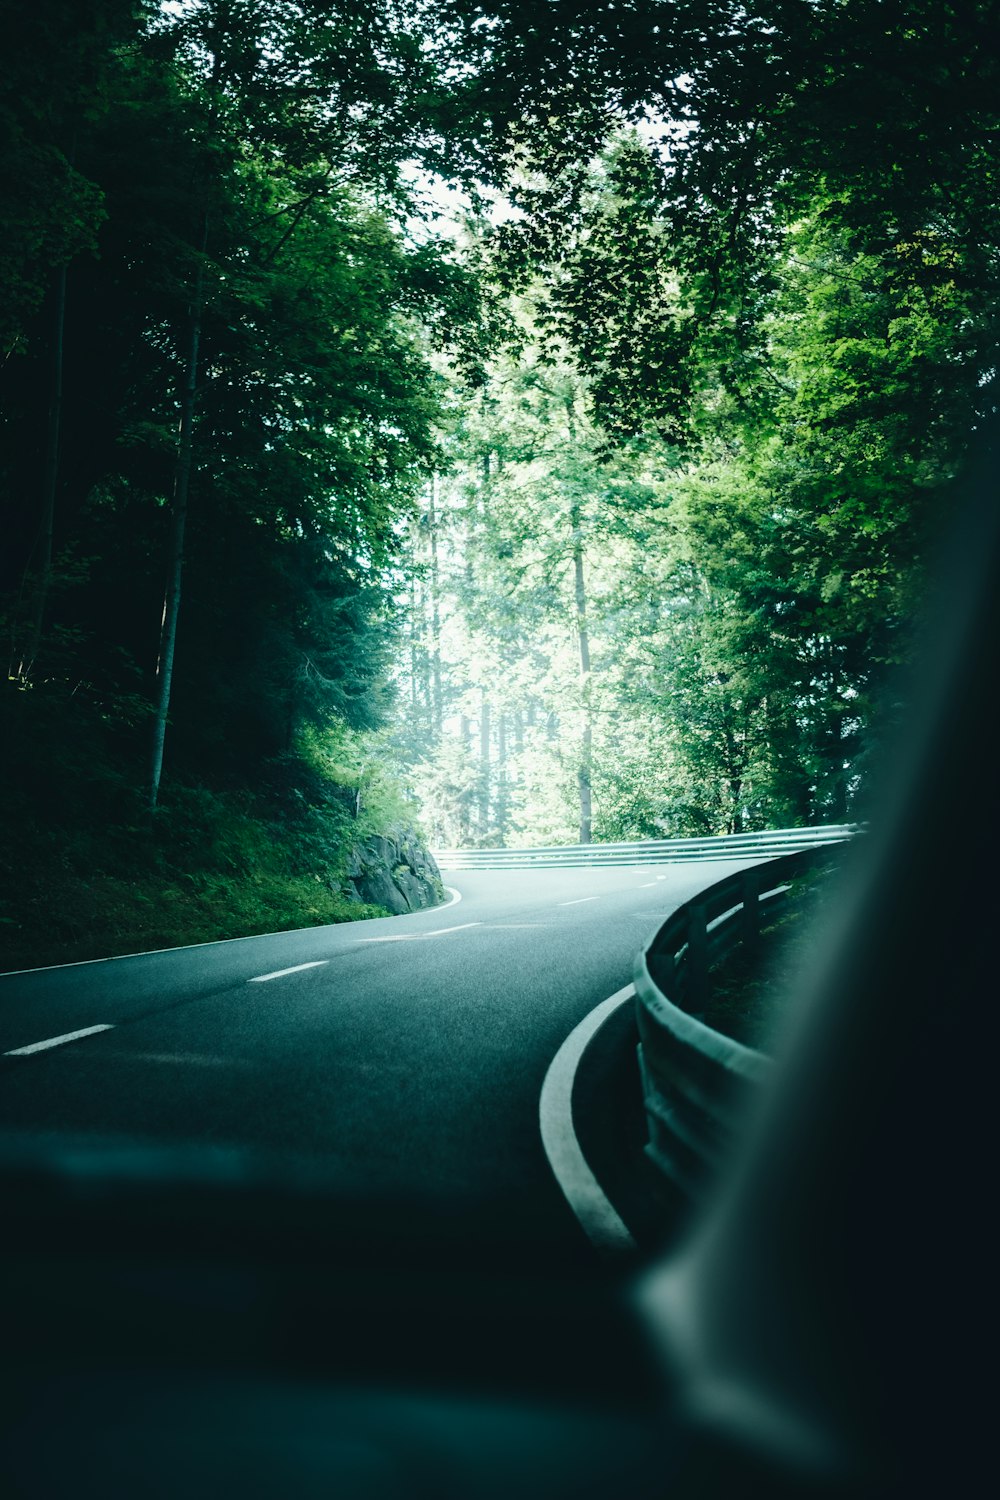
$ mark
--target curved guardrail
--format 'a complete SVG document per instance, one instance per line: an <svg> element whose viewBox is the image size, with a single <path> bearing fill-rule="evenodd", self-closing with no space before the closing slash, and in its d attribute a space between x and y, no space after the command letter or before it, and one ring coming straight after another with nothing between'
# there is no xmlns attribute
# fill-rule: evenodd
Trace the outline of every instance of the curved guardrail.
<svg viewBox="0 0 1000 1500"><path fill-rule="evenodd" d="M637 959L635 978L640 1067L649 1135L646 1152L657 1168L689 1197L698 1197L743 1122L750 1098L772 1067L769 1057L710 1028L700 1018L710 995L710 967L738 944L756 946L763 924L789 903L789 882L807 869L832 861L836 850L821 846L789 854L739 872L713 885L675 911Z"/></svg>
<svg viewBox="0 0 1000 1500"><path fill-rule="evenodd" d="M679 862L778 856L793 851L842 842L858 831L858 824L844 824L708 837L548 846L529 848L473 848L433 850L434 857L441 871L518 868L555 868L641 864L663 864Z"/></svg>

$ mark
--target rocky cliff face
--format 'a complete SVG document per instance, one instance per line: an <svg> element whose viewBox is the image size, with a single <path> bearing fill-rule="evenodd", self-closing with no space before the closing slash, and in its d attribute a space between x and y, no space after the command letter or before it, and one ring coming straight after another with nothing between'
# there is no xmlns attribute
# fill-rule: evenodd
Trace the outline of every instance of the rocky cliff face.
<svg viewBox="0 0 1000 1500"><path fill-rule="evenodd" d="M437 865L427 850L423 848L410 830L398 830L384 836L371 836L353 849L348 867L348 894L363 902L383 906L392 914L400 914L437 905L444 900L445 894Z"/></svg>

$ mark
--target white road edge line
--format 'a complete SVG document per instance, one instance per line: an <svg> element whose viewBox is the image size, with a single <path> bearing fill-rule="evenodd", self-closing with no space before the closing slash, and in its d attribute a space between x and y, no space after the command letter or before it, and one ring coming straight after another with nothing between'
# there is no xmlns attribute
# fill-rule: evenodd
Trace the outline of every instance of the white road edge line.
<svg viewBox="0 0 1000 1500"><path fill-rule="evenodd" d="M571 901L559 903L557 905L564 907L596 900L601 898L595 896L584 898L577 898Z"/></svg>
<svg viewBox="0 0 1000 1500"><path fill-rule="evenodd" d="M13 1049L5 1052L3 1056L22 1056L36 1053L63 1045L114 1028L113 1024L99 1024L91 1027L81 1029L19 1048Z"/></svg>
<svg viewBox="0 0 1000 1500"><path fill-rule="evenodd" d="M650 888L658 882L654 881L652 882L645 883L638 888Z"/></svg>
<svg viewBox="0 0 1000 1500"><path fill-rule="evenodd" d="M479 920L464 924L459 924L453 927L433 930L425 933L407 933L357 939L359 943L372 944L424 941L433 937L461 931L483 925Z"/></svg>
<svg viewBox="0 0 1000 1500"><path fill-rule="evenodd" d="M323 926L312 926L295 929L285 929L278 933L249 934L238 938L213 940L197 943L109 956L102 958L75 961L71 963L43 965L20 970L0 972L0 980L29 974L92 965L119 962L130 959L155 956L184 951L193 948L220 947L240 943L254 942L266 937L287 937L294 934L317 933L324 930ZM445 890L451 893L452 899L436 908L421 908L399 915L406 916L418 915L425 910L442 910L462 900L462 895L456 888L444 886ZM391 920L390 917L370 920Z"/></svg>
<svg viewBox="0 0 1000 1500"><path fill-rule="evenodd" d="M253 983L265 982L327 964L329 960L321 960L303 963L292 967L251 978L246 982Z"/></svg>
<svg viewBox="0 0 1000 1500"><path fill-rule="evenodd" d="M637 1249L634 1239L601 1188L585 1159L574 1129L572 1117L572 1092L578 1065L588 1044L611 1014L635 996L634 986L628 985L602 1002L583 1019L566 1038L548 1068L539 1100L539 1118L542 1141L551 1169L562 1192L582 1228L595 1247L604 1252L618 1252Z"/></svg>

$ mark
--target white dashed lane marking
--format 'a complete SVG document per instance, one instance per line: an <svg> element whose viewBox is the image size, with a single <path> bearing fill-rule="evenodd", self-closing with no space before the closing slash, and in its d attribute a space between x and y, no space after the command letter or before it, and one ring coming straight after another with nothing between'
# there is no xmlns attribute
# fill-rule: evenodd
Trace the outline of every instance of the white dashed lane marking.
<svg viewBox="0 0 1000 1500"><path fill-rule="evenodd" d="M256 976L248 981L253 983L266 982L309 969L325 965L329 960L321 960L308 962L278 971L273 972L260 976Z"/></svg>
<svg viewBox="0 0 1000 1500"><path fill-rule="evenodd" d="M357 941L370 944L378 943L422 941L436 937L462 931L482 925L478 922L471 922L443 929L438 929L425 933L410 933L389 935L384 937L361 938Z"/></svg>
<svg viewBox="0 0 1000 1500"><path fill-rule="evenodd" d="M8 1051L2 1055L9 1056L25 1056L61 1046L98 1033L114 1029L111 1024L98 1024Z"/></svg>

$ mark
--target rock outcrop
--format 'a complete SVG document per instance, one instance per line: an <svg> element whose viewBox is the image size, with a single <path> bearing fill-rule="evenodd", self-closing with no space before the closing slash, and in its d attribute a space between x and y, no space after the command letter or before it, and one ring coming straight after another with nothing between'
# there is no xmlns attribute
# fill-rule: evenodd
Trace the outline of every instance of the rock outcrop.
<svg viewBox="0 0 1000 1500"><path fill-rule="evenodd" d="M443 902L445 893L436 863L411 830L392 830L387 836L373 835L352 849L347 872L348 880L347 894L362 902L382 906L394 915L431 907Z"/></svg>

